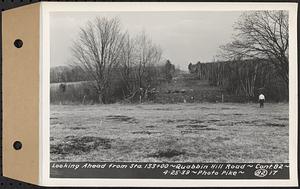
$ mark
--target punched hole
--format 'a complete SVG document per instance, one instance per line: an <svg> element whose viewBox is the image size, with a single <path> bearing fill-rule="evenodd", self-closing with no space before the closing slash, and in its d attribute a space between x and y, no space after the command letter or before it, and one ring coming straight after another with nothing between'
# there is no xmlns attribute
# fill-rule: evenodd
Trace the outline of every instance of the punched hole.
<svg viewBox="0 0 300 189"><path fill-rule="evenodd" d="M14 46L17 48L21 48L23 45L23 41L20 39L16 39L14 42Z"/></svg>
<svg viewBox="0 0 300 189"><path fill-rule="evenodd" d="M20 150L22 147L22 143L19 141L15 141L13 144L14 149L16 150Z"/></svg>

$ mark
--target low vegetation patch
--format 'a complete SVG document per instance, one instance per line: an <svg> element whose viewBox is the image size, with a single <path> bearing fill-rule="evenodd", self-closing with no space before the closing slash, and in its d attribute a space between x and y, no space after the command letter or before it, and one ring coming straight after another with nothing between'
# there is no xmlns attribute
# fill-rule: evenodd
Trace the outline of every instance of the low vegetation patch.
<svg viewBox="0 0 300 189"><path fill-rule="evenodd" d="M248 121L245 120L241 121L237 121L233 123L234 125L239 124L244 125L245 124L249 125L250 124L254 124L257 122L255 120L251 121Z"/></svg>
<svg viewBox="0 0 300 189"><path fill-rule="evenodd" d="M198 134L199 132L199 130L191 129L186 130L180 131L182 135L183 134Z"/></svg>
<svg viewBox="0 0 300 189"><path fill-rule="evenodd" d="M106 116L106 120L115 121L121 122L134 123L138 123L138 121L133 117L126 116L120 115L108 115L110 116Z"/></svg>
<svg viewBox="0 0 300 189"><path fill-rule="evenodd" d="M229 137L225 137L219 136L217 137L212 141L219 142L230 140L230 138Z"/></svg>
<svg viewBox="0 0 300 189"><path fill-rule="evenodd" d="M211 131L215 131L219 129L214 128L210 128L206 127L208 128L201 128L197 130L204 130Z"/></svg>
<svg viewBox="0 0 300 189"><path fill-rule="evenodd" d="M50 120L50 124L53 125L63 125L63 123L57 120L51 121L53 120Z"/></svg>
<svg viewBox="0 0 300 189"><path fill-rule="evenodd" d="M224 126L234 126L234 123L233 122L225 123L227 122L223 123L225 122L221 122L217 123L217 126L223 127Z"/></svg>
<svg viewBox="0 0 300 189"><path fill-rule="evenodd" d="M148 157L161 158L171 158L177 156L186 154L186 152L184 151L180 151L173 149L167 149L165 150L160 150L154 153L148 155Z"/></svg>
<svg viewBox="0 0 300 189"><path fill-rule="evenodd" d="M169 119L167 120L162 120L163 122L168 123L183 123L183 122L191 124L197 124L204 123L205 121L194 119L175 119L173 120Z"/></svg>
<svg viewBox="0 0 300 189"><path fill-rule="evenodd" d="M111 147L111 139L102 138L98 137L88 136L79 137L75 136L68 136L64 138L62 142L58 142L55 144L51 144L50 149L50 153L52 154L69 155L73 154L74 155L79 155L84 153L88 153L93 150L98 149L96 148L100 147L104 149L110 149Z"/></svg>
<svg viewBox="0 0 300 189"><path fill-rule="evenodd" d="M209 123L213 123L221 121L218 119L213 119L206 121Z"/></svg>
<svg viewBox="0 0 300 189"><path fill-rule="evenodd" d="M157 132L145 131L135 131L131 133L134 134L142 134L146 135L157 134L161 132Z"/></svg>
<svg viewBox="0 0 300 189"><path fill-rule="evenodd" d="M187 121L192 124L197 124L204 123L206 121L198 120L194 119L196 120L191 120L191 119Z"/></svg>
<svg viewBox="0 0 300 189"><path fill-rule="evenodd" d="M213 108L204 107L199 108L203 110L209 110Z"/></svg>
<svg viewBox="0 0 300 189"><path fill-rule="evenodd" d="M235 113L232 115L238 115L239 116L244 114L239 113Z"/></svg>
<svg viewBox="0 0 300 189"><path fill-rule="evenodd" d="M75 130L84 130L88 128L84 127L73 127L70 129Z"/></svg>
<svg viewBox="0 0 300 189"><path fill-rule="evenodd" d="M197 129L201 128L205 128L208 126L200 125L194 125L185 124L181 125L178 125L175 127L180 128L188 128L186 127L190 128L194 128Z"/></svg>
<svg viewBox="0 0 300 189"><path fill-rule="evenodd" d="M161 120L162 122L167 123L174 123L183 122L186 120L175 120L171 119L167 119L165 120Z"/></svg>
<svg viewBox="0 0 300 189"><path fill-rule="evenodd" d="M283 118L279 117L275 119L283 121L288 121L290 119L288 118Z"/></svg>
<svg viewBox="0 0 300 189"><path fill-rule="evenodd" d="M223 107L222 106L221 110L232 110L236 108Z"/></svg>
<svg viewBox="0 0 300 189"><path fill-rule="evenodd" d="M266 123L266 126L273 127L285 127L286 125L285 124L271 123Z"/></svg>
<svg viewBox="0 0 300 189"><path fill-rule="evenodd" d="M51 125L62 124L57 117L50 117L50 119Z"/></svg>
<svg viewBox="0 0 300 189"><path fill-rule="evenodd" d="M167 111L173 111L173 109L169 108L154 108L156 109L152 109L154 110Z"/></svg>

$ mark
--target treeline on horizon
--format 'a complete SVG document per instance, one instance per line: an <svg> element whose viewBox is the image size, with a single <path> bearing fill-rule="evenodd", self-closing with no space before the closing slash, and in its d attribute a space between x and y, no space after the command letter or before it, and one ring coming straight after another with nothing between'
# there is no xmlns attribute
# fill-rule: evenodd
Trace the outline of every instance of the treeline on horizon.
<svg viewBox="0 0 300 189"><path fill-rule="evenodd" d="M79 66L73 66L70 65L66 66L61 66L51 67L50 70L50 83L66 83L73 82L88 81L92 81L93 79L89 77L89 75ZM174 75L176 71L180 71L181 70L175 68L175 64L174 66L168 59L165 64L161 64L157 65L153 68L157 74L157 76L161 78L163 80L170 81ZM115 68L113 72L117 73L116 74L116 75L121 74L122 70L122 68ZM130 68L133 69L139 69L137 68Z"/></svg>
<svg viewBox="0 0 300 189"><path fill-rule="evenodd" d="M287 101L288 99L288 86L278 74L274 65L270 60L262 59L250 59L246 60L242 60L224 61L209 63L201 63L199 62L195 64L190 63L188 67L190 73L195 75L200 80L208 80L210 85L217 86L223 89L227 94L243 97L245 98L245 101L249 100L253 101L257 100L257 96L262 92L266 97L267 101L276 101L274 102Z"/></svg>
<svg viewBox="0 0 300 189"><path fill-rule="evenodd" d="M189 73L194 75L197 80L207 80L210 85L219 87L224 90L224 94L242 98L243 102L256 101L259 93L263 93L269 102L279 102L288 100L288 88L282 78L278 76L274 65L269 61L265 59L250 59L246 60L223 61L217 62L188 64ZM86 104L97 103L98 97L96 89L93 88L94 83L82 69L76 66L60 66L51 68L50 73L51 90L50 101L55 104L60 103L79 103ZM147 77L144 78L141 85L146 86L142 91L138 90L132 97L128 97L124 91L127 90L121 74L122 68L115 68L112 73L109 90L108 98L106 103L114 103L119 101L138 102L142 93L143 101L155 101L155 96L156 90L162 83L171 82L173 77L181 71L174 66L168 59L165 64L153 66L147 70ZM137 86L139 85L136 80L132 76L130 83ZM227 99L227 101L234 101L234 99Z"/></svg>

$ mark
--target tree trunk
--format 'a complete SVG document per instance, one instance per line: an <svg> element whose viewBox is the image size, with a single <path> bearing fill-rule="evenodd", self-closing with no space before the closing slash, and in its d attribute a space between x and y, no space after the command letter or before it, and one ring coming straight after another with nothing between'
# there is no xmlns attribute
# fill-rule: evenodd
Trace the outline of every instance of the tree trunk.
<svg viewBox="0 0 300 189"><path fill-rule="evenodd" d="M103 94L102 93L98 93L98 100L99 104L103 104L104 103L103 98Z"/></svg>

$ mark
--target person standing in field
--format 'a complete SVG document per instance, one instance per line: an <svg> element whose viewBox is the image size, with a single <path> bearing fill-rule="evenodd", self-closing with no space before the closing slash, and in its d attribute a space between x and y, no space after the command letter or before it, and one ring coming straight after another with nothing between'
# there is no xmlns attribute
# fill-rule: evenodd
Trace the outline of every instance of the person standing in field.
<svg viewBox="0 0 300 189"><path fill-rule="evenodd" d="M261 93L259 96L260 109L261 108L265 107L264 106L265 96Z"/></svg>

